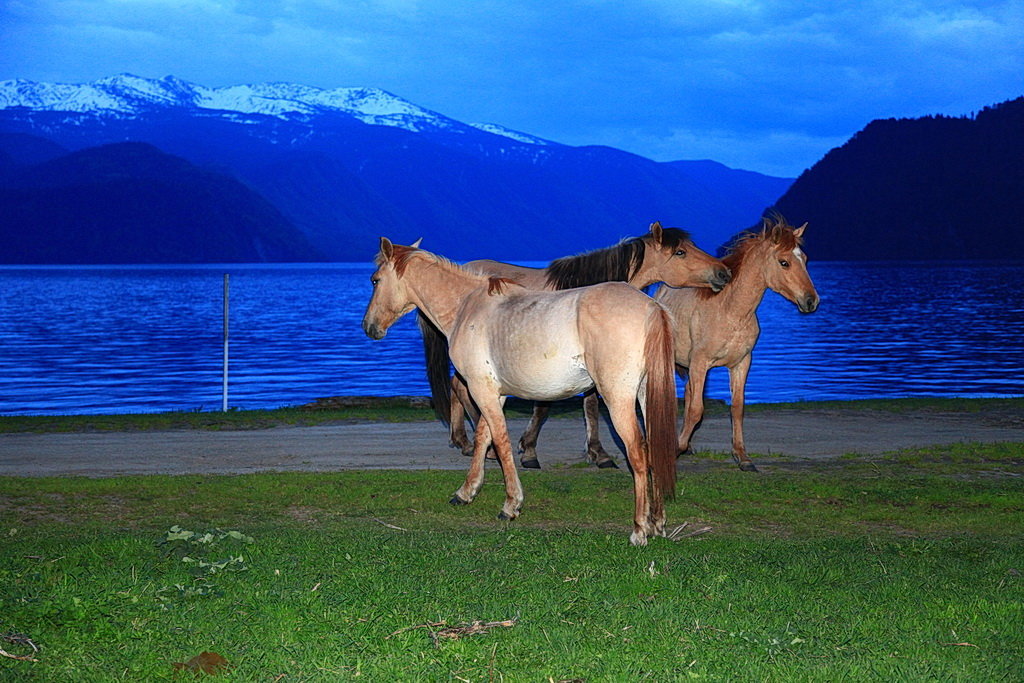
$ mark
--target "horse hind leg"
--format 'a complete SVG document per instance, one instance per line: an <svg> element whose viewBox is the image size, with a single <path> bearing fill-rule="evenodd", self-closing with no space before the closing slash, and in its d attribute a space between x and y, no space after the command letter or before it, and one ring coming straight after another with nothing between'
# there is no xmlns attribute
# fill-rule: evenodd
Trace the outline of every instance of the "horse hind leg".
<svg viewBox="0 0 1024 683"><path fill-rule="evenodd" d="M630 543L635 546L646 546L649 537L655 534L656 530L652 520L649 456L646 442L641 432L636 413L636 393L627 397L618 398L605 396L614 428L625 445L627 457L633 474L634 490L634 508L633 531L630 536Z"/></svg>
<svg viewBox="0 0 1024 683"><path fill-rule="evenodd" d="M601 469L613 468L617 470L618 466L614 460L605 450L600 440L600 399L595 389L584 395L583 406L586 426L587 440L586 458Z"/></svg>
<svg viewBox="0 0 1024 683"><path fill-rule="evenodd" d="M530 422L520 438L519 442L520 462L524 468L537 469L541 467L537 456L536 447L540 431L549 414L550 404L546 402L535 402Z"/></svg>
<svg viewBox="0 0 1024 683"><path fill-rule="evenodd" d="M649 514L648 518L652 529L650 536L666 536L665 527L667 518L664 503L664 493L659 486L655 477L650 475L650 495ZM638 396L645 427L647 423L646 386L647 381L645 378ZM646 438L643 443L648 463L651 463L651 453Z"/></svg>
<svg viewBox="0 0 1024 683"><path fill-rule="evenodd" d="M459 449L466 457L471 457L474 451L473 442L468 436L466 424L467 417L465 413L470 412L475 423L479 425L479 415L460 376L456 374L451 381L450 419L449 423L450 429L450 446Z"/></svg>

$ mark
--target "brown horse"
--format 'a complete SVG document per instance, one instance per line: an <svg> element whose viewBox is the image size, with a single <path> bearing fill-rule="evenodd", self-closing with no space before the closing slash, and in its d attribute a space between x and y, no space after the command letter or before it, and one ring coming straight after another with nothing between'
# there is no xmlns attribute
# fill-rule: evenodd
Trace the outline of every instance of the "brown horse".
<svg viewBox="0 0 1024 683"><path fill-rule="evenodd" d="M767 289L773 290L795 304L801 313L812 313L818 308L819 298L806 267L807 258L801 247L806 224L794 229L778 214L763 218L759 231L745 233L735 240L724 261L732 271L732 281L719 293L707 296L703 291L662 288L654 295L673 315L676 365L688 371L685 395L684 423L679 436L679 453L688 452L692 437L703 416L703 395L707 373L713 367L728 367L730 380L733 455L742 471L757 471L747 454L743 440L744 392L754 347L760 332L756 311Z"/></svg>
<svg viewBox="0 0 1024 683"><path fill-rule="evenodd" d="M505 394L541 401L558 400L596 387L606 401L614 427L624 443L634 478L635 512L631 544L645 545L649 536L664 533L665 517L663 496L675 494L675 398L671 330L668 312L651 298L621 282L554 292L534 292L508 280L476 274L421 249L396 245L382 237L373 280L374 290L363 320L363 330L373 339L381 339L396 320L416 307L448 338L450 358L482 415L475 434L473 457L465 481L450 501L453 505L471 503L482 486L485 452L493 442L505 480L506 497L499 518L512 519L519 515L523 496L502 409ZM647 429L642 430L635 410L639 400Z"/></svg>
<svg viewBox="0 0 1024 683"><path fill-rule="evenodd" d="M647 234L625 240L616 245L579 255L560 258L544 268L532 268L488 260L479 260L465 264L466 268L481 274L514 280L526 288L536 290L561 290L611 281L624 281L639 289L662 281L674 286L706 287L718 292L729 280L729 271L721 262L696 247L688 233L678 228L664 228L655 221ZM466 430L466 412L475 423L479 416L459 378L450 376L445 339L421 319L420 326L423 336L429 377L436 411L441 420L449 423L451 444L461 449L465 455L472 455L472 444ZM599 438L599 405L597 396L591 391L584 399L587 434L586 458L600 467L617 467L602 445ZM519 441L522 466L529 468L540 468L536 447L539 432L549 412L549 404L535 403L531 421Z"/></svg>

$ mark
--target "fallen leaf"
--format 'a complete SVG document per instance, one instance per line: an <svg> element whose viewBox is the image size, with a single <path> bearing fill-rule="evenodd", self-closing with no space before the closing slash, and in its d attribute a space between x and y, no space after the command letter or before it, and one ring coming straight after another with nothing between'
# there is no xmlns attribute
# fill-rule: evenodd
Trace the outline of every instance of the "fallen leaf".
<svg viewBox="0 0 1024 683"><path fill-rule="evenodd" d="M205 674L216 675L230 667L227 661L223 656L213 652L205 651L184 663L173 663L172 666L175 672L180 672L182 671L191 672L195 675Z"/></svg>

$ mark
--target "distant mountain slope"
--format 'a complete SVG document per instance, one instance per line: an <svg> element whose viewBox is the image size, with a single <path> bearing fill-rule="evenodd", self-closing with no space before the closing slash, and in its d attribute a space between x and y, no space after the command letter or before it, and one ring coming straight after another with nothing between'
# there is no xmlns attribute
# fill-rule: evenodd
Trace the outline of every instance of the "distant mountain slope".
<svg viewBox="0 0 1024 683"><path fill-rule="evenodd" d="M775 206L792 221L809 221L808 250L815 259L843 260L934 259L1024 259L1024 230L1020 227L1024 209L1024 97L981 110L974 118L934 117L875 121L801 175Z"/></svg>
<svg viewBox="0 0 1024 683"><path fill-rule="evenodd" d="M708 251L757 220L763 208L773 203L789 180L752 184L746 174L721 167L714 173L677 163L660 163L607 147L570 147L491 124L464 124L375 88L320 89L283 83L209 88L168 77L156 81L123 75L80 86L13 81L0 82L0 132L39 135L71 150L128 140L144 141L200 166L230 173L269 201L314 244L334 260L368 260L382 234L403 242L425 237L425 246L451 257L542 260L603 246L645 231L652 220L690 229Z"/></svg>
<svg viewBox="0 0 1024 683"><path fill-rule="evenodd" d="M47 139L31 135L16 133L12 134L0 133L0 173L20 166L41 163L68 153L67 149Z"/></svg>
<svg viewBox="0 0 1024 683"><path fill-rule="evenodd" d="M0 233L5 247L0 252L0 263L51 263L60 264L246 262L323 260L323 256L263 198L232 178L198 169L194 165L143 143L119 143L59 156L39 164L8 166L0 176ZM9 137L0 143L12 143Z"/></svg>

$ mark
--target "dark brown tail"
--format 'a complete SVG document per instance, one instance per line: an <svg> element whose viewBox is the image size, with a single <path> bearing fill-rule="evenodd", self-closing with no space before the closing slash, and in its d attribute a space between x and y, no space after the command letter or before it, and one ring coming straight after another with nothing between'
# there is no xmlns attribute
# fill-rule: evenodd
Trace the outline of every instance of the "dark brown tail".
<svg viewBox="0 0 1024 683"><path fill-rule="evenodd" d="M674 350L670 319L666 310L659 304L655 304L655 309L648 318L645 345L645 358L647 382L646 389L646 432L650 461L649 465L654 482L668 499L675 495L677 442L676 435L677 406L674 367Z"/></svg>
<svg viewBox="0 0 1024 683"><path fill-rule="evenodd" d="M431 401L437 418L446 425L450 423L451 400L451 371L448 353L448 345L447 338L422 313L418 313L418 323L423 339L427 376L431 392Z"/></svg>

